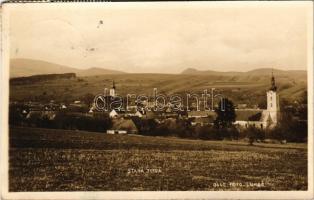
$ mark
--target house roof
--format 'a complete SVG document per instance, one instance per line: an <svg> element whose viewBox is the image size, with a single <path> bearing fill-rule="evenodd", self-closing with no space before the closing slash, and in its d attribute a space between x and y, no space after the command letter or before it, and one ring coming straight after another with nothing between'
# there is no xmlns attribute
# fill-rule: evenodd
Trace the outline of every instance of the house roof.
<svg viewBox="0 0 314 200"><path fill-rule="evenodd" d="M31 111L27 114L26 118L41 118L39 119L48 118L46 119L52 120L56 117L56 113L53 111Z"/></svg>
<svg viewBox="0 0 314 200"><path fill-rule="evenodd" d="M138 130L134 122L130 119L118 118L119 119L115 119L111 122L113 123L112 128L112 129L117 130L125 130L134 131L138 131Z"/></svg>
<svg viewBox="0 0 314 200"><path fill-rule="evenodd" d="M145 115L145 118L149 119L153 119L157 117L159 115L152 111L147 111Z"/></svg>
<svg viewBox="0 0 314 200"><path fill-rule="evenodd" d="M236 121L260 121L262 116L262 110L256 109L245 109L241 110L235 110L236 117Z"/></svg>
<svg viewBox="0 0 314 200"><path fill-rule="evenodd" d="M195 118L193 121L193 122L198 123L213 123L215 119L214 117L204 117L200 118Z"/></svg>
<svg viewBox="0 0 314 200"><path fill-rule="evenodd" d="M190 111L189 113L188 111L188 116L192 117L199 116L205 117L209 116L216 117L216 115L215 111Z"/></svg>
<svg viewBox="0 0 314 200"><path fill-rule="evenodd" d="M108 114L112 116L114 115L118 115L118 114L114 109Z"/></svg>

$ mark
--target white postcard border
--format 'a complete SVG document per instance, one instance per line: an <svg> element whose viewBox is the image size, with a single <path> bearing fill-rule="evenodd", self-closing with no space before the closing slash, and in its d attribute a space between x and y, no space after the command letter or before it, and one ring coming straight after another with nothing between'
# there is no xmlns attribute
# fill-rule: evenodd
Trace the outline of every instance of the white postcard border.
<svg viewBox="0 0 314 200"><path fill-rule="evenodd" d="M1 198L6 199L310 199L314 198L313 193L313 103L313 2L308 1L292 2L242 2L152 2L113 3L111 2L97 3L42 3L33 3L23 4L24 9L35 6L39 8L44 7L74 6L82 9L91 7L108 6L122 6L126 7L131 6L143 6L148 7L166 3L174 5L177 4L184 4L187 6L201 6L204 4L209 4L217 6L249 6L260 4L260 6L275 5L300 5L308 5L309 9L308 24L308 105L309 109L308 116L308 191L176 191L166 191L154 192L150 191L138 192L109 192L111 191L103 192L8 192L8 119L9 85L9 52L10 47L9 40L9 18L10 9L20 6L16 3L6 3L2 5L2 24L1 37L2 41L1 64L1 82L0 86L1 98L1 170Z"/></svg>

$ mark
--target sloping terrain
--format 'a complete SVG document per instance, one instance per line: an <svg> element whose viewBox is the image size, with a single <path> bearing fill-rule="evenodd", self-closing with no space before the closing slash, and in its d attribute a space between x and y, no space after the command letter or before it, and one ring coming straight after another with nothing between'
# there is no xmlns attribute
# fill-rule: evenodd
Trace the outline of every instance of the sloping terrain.
<svg viewBox="0 0 314 200"><path fill-rule="evenodd" d="M9 152L10 163L9 174L9 191L22 191L138 191L218 190L307 190L307 155L306 144L294 144L278 145L263 144L251 146L246 143L230 141L208 141L129 135L108 135L104 133L94 133L88 132L18 127L10 127L10 144L11 148Z"/></svg>
<svg viewBox="0 0 314 200"><path fill-rule="evenodd" d="M45 93L45 98L63 101L70 101L78 99L88 93L95 95L104 92L104 88L111 88L113 79L115 81L117 94L124 96L128 94L144 95L153 96L153 89L157 87L158 93L167 94L165 95L178 94L185 97L187 93L201 93L207 88L208 92L215 87L215 94L219 93L231 99L236 103L246 103L252 105L256 104L260 101L266 101L266 92L270 86L270 75L263 75L219 76L215 75L181 75L159 74L113 74L109 75L104 75L81 77L70 79L52 80L48 80L40 82L21 85L10 84L10 96L11 100L31 100L37 97L40 99ZM307 89L307 83L306 76L302 78L296 77L292 73L285 75L276 75L276 81L280 98L294 100L300 98Z"/></svg>
<svg viewBox="0 0 314 200"><path fill-rule="evenodd" d="M48 62L38 60L26 59L11 59L10 64L10 77L22 77L43 74L53 74L72 73L76 73L77 76L91 76L103 74L116 74L125 73L119 71L100 68L79 69Z"/></svg>
<svg viewBox="0 0 314 200"><path fill-rule="evenodd" d="M192 68L187 68L181 72L181 74L192 75L214 75L233 76L267 76L271 75L272 72L278 76L288 76L292 74L294 74L295 77L302 77L306 76L307 73L306 70L283 70L268 68L261 68L252 70L245 72L240 72L230 71L224 72L208 70L199 70Z"/></svg>

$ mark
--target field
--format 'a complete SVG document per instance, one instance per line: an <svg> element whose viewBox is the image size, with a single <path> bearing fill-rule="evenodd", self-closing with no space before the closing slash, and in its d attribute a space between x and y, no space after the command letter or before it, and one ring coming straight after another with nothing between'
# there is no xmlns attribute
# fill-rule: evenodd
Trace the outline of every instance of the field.
<svg viewBox="0 0 314 200"><path fill-rule="evenodd" d="M161 190L166 191L185 190L307 190L307 144L269 144L257 143L251 146L244 142L236 141L207 141L132 135L108 135L101 133L18 127L11 127L9 137L10 141L9 160L9 191L81 191L85 190L94 191L131 191Z"/></svg>
<svg viewBox="0 0 314 200"><path fill-rule="evenodd" d="M145 95L153 97L153 89L158 88L158 94L172 95L170 94L179 94L183 99L187 93L199 94L206 90L211 91L212 88L215 88L215 94L219 93L231 99L236 103L247 103L248 105L255 104L262 100L266 100L266 92L270 86L270 75L234 76L200 75L170 74L128 74L127 76L123 74L115 74L113 75L105 75L82 77L71 79L64 79L48 80L39 82L24 84L10 84L10 101L36 101L45 99L47 101L53 100L65 102L72 102L75 100L81 100L84 95L90 93L94 96L98 94L103 94L105 88L111 88L113 79L115 81L117 94L124 97L128 94ZM306 89L307 85L306 81L306 77L298 78L294 74L277 76L275 77L278 85L278 93L282 99L296 99L300 97Z"/></svg>

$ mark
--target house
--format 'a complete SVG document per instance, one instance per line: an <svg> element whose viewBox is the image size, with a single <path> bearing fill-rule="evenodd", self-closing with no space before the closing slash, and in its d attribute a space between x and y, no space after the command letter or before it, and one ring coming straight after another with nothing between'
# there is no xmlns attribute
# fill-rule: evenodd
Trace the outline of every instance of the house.
<svg viewBox="0 0 314 200"><path fill-rule="evenodd" d="M113 109L109 114L109 116L110 118L114 118L118 117L118 113Z"/></svg>
<svg viewBox="0 0 314 200"><path fill-rule="evenodd" d="M31 111L26 115L26 119L43 119L54 120L56 116L56 113L53 111Z"/></svg>
<svg viewBox="0 0 314 200"><path fill-rule="evenodd" d="M247 104L238 104L237 107L239 109L243 109L247 108Z"/></svg>
<svg viewBox="0 0 314 200"><path fill-rule="evenodd" d="M153 111L147 111L143 116L143 118L148 119L155 119L159 117L159 114Z"/></svg>
<svg viewBox="0 0 314 200"><path fill-rule="evenodd" d="M124 117L130 117L135 116L141 118L143 117L143 114L139 111L138 111L134 110L136 111L131 112L133 111L128 111L123 113L124 115Z"/></svg>
<svg viewBox="0 0 314 200"><path fill-rule="evenodd" d="M192 118L191 120L191 124L192 126L201 125L199 126L213 125L216 117L211 116L207 116L207 117L196 118Z"/></svg>
<svg viewBox="0 0 314 200"><path fill-rule="evenodd" d="M234 124L239 126L242 127L248 128L249 126L253 126L258 128L262 128L262 129L266 127L266 123L262 121L263 111L264 110L258 109L236 109L235 112L236 116L236 120Z"/></svg>
<svg viewBox="0 0 314 200"><path fill-rule="evenodd" d="M144 117L143 116L141 112L139 111L138 111L133 115L139 117L140 118Z"/></svg>
<svg viewBox="0 0 314 200"><path fill-rule="evenodd" d="M210 116L212 117L216 117L216 115L215 111L191 111L189 112L188 113L188 118L201 118Z"/></svg>
<svg viewBox="0 0 314 200"><path fill-rule="evenodd" d="M113 124L111 128L107 130L107 133L110 134L136 134L138 133L138 129L135 124L132 120L133 119L125 118L116 118L112 120L112 124Z"/></svg>
<svg viewBox="0 0 314 200"><path fill-rule="evenodd" d="M107 130L106 133L109 134L127 134L127 131L123 130Z"/></svg>

